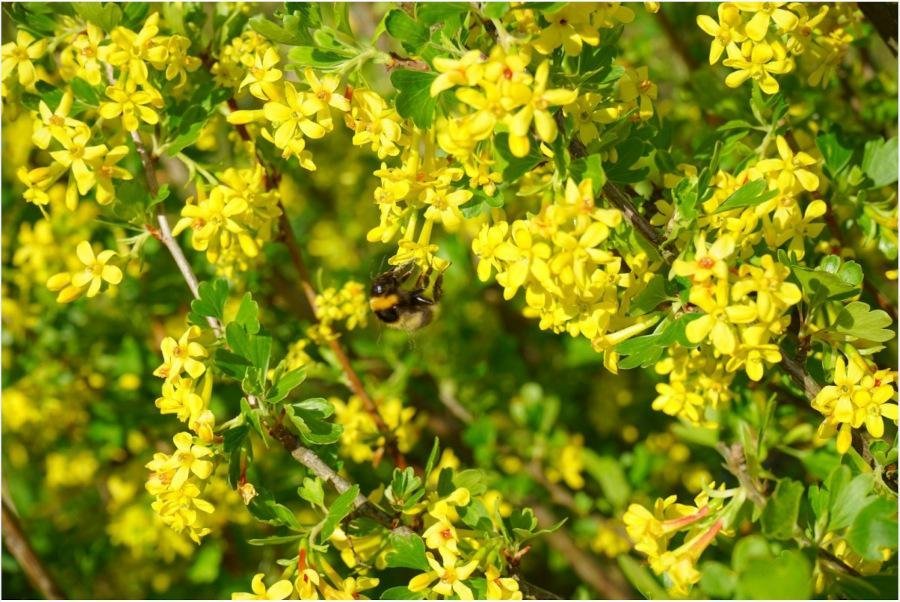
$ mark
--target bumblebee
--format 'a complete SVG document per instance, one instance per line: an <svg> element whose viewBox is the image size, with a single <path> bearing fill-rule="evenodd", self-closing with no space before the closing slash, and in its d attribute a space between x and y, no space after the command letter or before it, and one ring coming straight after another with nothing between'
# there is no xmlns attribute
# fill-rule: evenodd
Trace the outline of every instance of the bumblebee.
<svg viewBox="0 0 900 602"><path fill-rule="evenodd" d="M382 273L373 280L370 291L370 306L377 318L390 327L410 331L419 329L429 324L434 318L437 311L437 305L442 295L442 274L431 267L423 270L414 263L408 263Z"/></svg>

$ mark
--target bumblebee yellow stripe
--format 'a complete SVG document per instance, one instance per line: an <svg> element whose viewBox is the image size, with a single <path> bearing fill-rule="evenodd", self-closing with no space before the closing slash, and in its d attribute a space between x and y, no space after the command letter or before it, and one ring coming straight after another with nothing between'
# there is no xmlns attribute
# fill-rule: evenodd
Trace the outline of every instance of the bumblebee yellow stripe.
<svg viewBox="0 0 900 602"><path fill-rule="evenodd" d="M399 303L399 298L395 293L390 295L374 297L370 299L370 306L373 311L387 310Z"/></svg>

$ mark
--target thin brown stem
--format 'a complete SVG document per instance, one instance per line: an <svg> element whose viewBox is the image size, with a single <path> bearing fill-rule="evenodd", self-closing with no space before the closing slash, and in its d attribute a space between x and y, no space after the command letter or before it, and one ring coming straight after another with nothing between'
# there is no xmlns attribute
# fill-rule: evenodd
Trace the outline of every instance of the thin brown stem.
<svg viewBox="0 0 900 602"><path fill-rule="evenodd" d="M24 572L30 584L46 599L63 599L64 597L55 582L41 562L31 546L23 529L5 494L2 497L2 532L4 545L16 560Z"/></svg>
<svg viewBox="0 0 900 602"><path fill-rule="evenodd" d="M549 544L560 552L568 560L576 574L599 593L607 599L631 599L633 595L621 574L602 566L579 546L574 541L565 531L558 530L546 536ZM536 517L544 528L559 522L553 512L544 506L536 505L534 509Z"/></svg>

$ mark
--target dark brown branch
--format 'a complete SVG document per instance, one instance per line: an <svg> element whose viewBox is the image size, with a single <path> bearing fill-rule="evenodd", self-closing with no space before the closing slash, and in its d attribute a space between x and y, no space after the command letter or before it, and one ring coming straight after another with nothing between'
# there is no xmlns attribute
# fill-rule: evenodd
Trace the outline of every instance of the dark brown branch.
<svg viewBox="0 0 900 602"><path fill-rule="evenodd" d="M858 7L875 29L895 57L898 55L898 43L897 39L898 21L898 4L895 2L857 2Z"/></svg>
<svg viewBox="0 0 900 602"><path fill-rule="evenodd" d="M20 524L5 495L3 495L2 504L2 532L4 545L16 560L24 572L30 584L46 599L63 599L64 597L58 587L33 550Z"/></svg>

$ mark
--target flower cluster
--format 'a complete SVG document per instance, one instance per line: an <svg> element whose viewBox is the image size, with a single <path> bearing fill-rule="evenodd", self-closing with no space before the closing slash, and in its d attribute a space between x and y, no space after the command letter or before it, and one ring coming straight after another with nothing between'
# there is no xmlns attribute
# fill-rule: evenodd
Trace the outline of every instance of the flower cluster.
<svg viewBox="0 0 900 602"><path fill-rule="evenodd" d="M225 67L220 65L219 73L227 71L230 65L244 69L245 74L238 87L238 92L246 88L254 98L264 103L260 109L237 110L227 115L228 122L240 126L261 123L259 134L281 151L282 159L295 158L303 168L312 171L316 169L311 153L306 147L307 139L320 139L334 128L332 108L345 113L351 108L348 99L335 91L340 85L340 78L331 75L320 78L311 68L304 71L305 82L300 89L294 82L284 80L282 70L278 68L281 58L277 50L269 44L255 44L255 37L240 45L247 46L238 62L234 63L233 58L225 57Z"/></svg>
<svg viewBox="0 0 900 602"><path fill-rule="evenodd" d="M492 562L485 562L467 552L467 547L474 544L473 552L479 547L476 540L469 541L456 526L460 519L459 511L471 503L472 497L466 488L458 488L447 496L423 502L413 509L420 512L427 509L424 518L426 528L423 535L427 549L436 551L440 557L440 562L431 551L427 553L427 561L431 569L414 577L409 581L408 588L411 592L432 592L447 598L455 595L464 600L474 599L472 589L466 582L482 564L487 584L486 599L520 600L523 596L515 579L500 576L500 569Z"/></svg>
<svg viewBox="0 0 900 602"><path fill-rule="evenodd" d="M340 444L343 455L358 463L374 460L376 451L385 448L385 436L379 429L371 415L358 397L352 395L346 403L336 397L329 400L335 408L335 421L343 427ZM418 440L425 418L417 415L416 409L412 407L404 407L400 399L392 397L377 401L378 412L395 438L396 445L401 453L408 453Z"/></svg>
<svg viewBox="0 0 900 602"><path fill-rule="evenodd" d="M174 414L181 422L185 422L193 433L187 432L178 433L173 440L176 450L173 454L155 453L153 460L145 466L153 473L146 483L147 491L156 498L151 506L163 522L177 532L185 531L196 542L210 531L198 511L209 514L215 510L211 504L200 497L205 482L211 475L215 464L207 458L215 453L207 445L212 442L215 417L208 408L212 385L212 379L204 362L209 356L207 349L196 340L201 332L198 326L192 326L177 340L167 336L161 343L163 363L154 371L154 375L165 379L162 388L162 396L155 401L162 414Z"/></svg>
<svg viewBox="0 0 900 602"><path fill-rule="evenodd" d="M884 419L892 420L896 424L898 420L898 406L896 402L896 391L893 385L897 373L886 369L877 369L859 355L838 358L835 363L832 384L823 387L812 402L812 407L825 416L817 432L819 439L828 439L837 434L837 450L843 454L851 447L852 429L858 429L865 425L867 431L873 438L881 438L884 434Z"/></svg>
<svg viewBox="0 0 900 602"><path fill-rule="evenodd" d="M651 326L656 319L627 316L628 300L646 284L647 258L644 253L622 256L615 247L611 235L622 222L621 211L595 206L591 179L586 179L577 185L570 178L563 193L552 195L537 214L509 223L504 221L484 226L472 244L473 253L479 258L478 277L487 281L493 270L497 271L496 281L503 287L505 299L512 299L520 289L525 289L526 315L540 318L540 328L587 337L599 351L611 351L603 356L607 367L615 371L616 354L611 350L615 345Z"/></svg>
<svg viewBox="0 0 900 602"><path fill-rule="evenodd" d="M698 15L697 25L713 39L710 47L709 62L714 65L725 53L724 66L734 69L725 80L727 86L736 88L751 78L766 94L774 94L780 89L775 75L783 75L795 70L799 60L811 86L826 85L857 36L854 31L860 19L856 8L851 5L836 4L815 6L798 2L725 2L718 5L717 20L707 15Z"/></svg>
<svg viewBox="0 0 900 602"><path fill-rule="evenodd" d="M316 296L315 307L317 323L310 327L307 334L311 340L321 343L338 338L338 333L333 329L336 324L342 323L346 329L351 330L366 325L369 313L369 307L364 285L359 282L351 280L344 283L340 290L332 287L323 290Z"/></svg>
<svg viewBox="0 0 900 602"><path fill-rule="evenodd" d="M172 230L176 236L186 229L191 229L191 243L194 250L205 251L208 259L224 275L229 276L238 271L246 271L258 256L263 245L274 237L277 232L278 219L281 215L277 192L268 189L265 170L257 163L254 167L242 169L229 168L216 176L217 182L209 187L201 183L197 183L197 196L189 198L181 211L181 217Z"/></svg>
<svg viewBox="0 0 900 602"><path fill-rule="evenodd" d="M628 535L637 551L647 556L652 570L657 574L666 576L670 592L679 596L687 595L692 585L700 580L701 575L695 565L705 549L726 526L722 517L722 498L710 497L709 490L720 493L711 485L696 497L694 506L676 503L676 495L657 499L651 510L637 503L630 504L623 518ZM683 535L682 543L670 551L673 540Z"/></svg>

